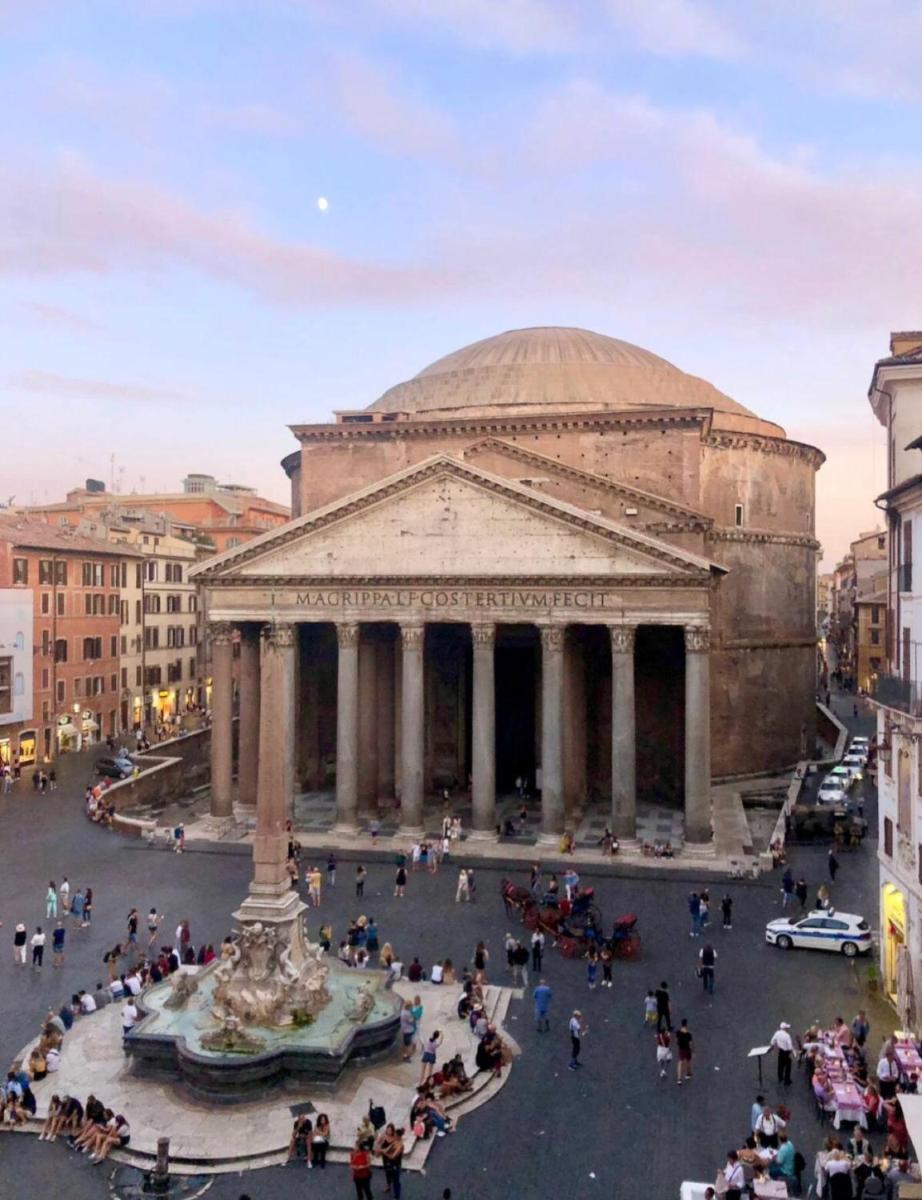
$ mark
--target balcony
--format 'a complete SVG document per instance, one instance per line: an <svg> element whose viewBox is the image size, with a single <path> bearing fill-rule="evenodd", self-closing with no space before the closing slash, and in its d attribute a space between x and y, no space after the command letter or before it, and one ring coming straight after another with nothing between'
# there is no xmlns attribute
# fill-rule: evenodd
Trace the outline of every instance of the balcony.
<svg viewBox="0 0 922 1200"><path fill-rule="evenodd" d="M899 676L880 674L873 686L873 699L882 705L902 712L914 717L922 717L922 683L915 681L908 681Z"/></svg>

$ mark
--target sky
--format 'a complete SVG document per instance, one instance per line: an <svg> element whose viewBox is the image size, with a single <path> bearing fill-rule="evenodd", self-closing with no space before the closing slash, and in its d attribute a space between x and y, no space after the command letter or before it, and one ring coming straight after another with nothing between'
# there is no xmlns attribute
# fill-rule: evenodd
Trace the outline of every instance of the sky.
<svg viewBox="0 0 922 1200"><path fill-rule="evenodd" d="M884 435L866 400L873 360L887 354L890 330L922 327L922 71L922 4L915 0L747 0L747 4L664 0L33 0L0 5L0 411L3 431L0 502L50 502L91 475L121 490L177 490L187 471L204 471L288 500L280 459L296 447L287 425L327 419L335 408L359 408L444 353L504 329L545 324L585 326L642 345L699 376L828 455L818 478L818 532L828 565L880 517L871 500L884 488Z"/></svg>

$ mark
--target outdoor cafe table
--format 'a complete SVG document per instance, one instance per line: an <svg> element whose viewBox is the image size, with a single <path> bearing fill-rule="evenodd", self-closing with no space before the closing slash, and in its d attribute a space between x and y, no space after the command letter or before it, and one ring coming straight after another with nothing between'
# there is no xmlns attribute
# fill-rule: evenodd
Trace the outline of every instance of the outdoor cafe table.
<svg viewBox="0 0 922 1200"><path fill-rule="evenodd" d="M919 1055L914 1044L908 1040L898 1040L895 1049L895 1056L902 1073L908 1076L914 1072L922 1079L922 1059Z"/></svg>

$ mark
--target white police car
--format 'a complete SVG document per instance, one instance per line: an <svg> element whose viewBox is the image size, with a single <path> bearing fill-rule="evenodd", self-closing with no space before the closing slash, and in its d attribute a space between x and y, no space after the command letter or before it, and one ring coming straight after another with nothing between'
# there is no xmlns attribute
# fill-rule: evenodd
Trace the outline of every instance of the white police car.
<svg viewBox="0 0 922 1200"><path fill-rule="evenodd" d="M863 917L830 909L813 911L802 917L780 918L770 921L766 927L765 937L767 942L782 949L807 948L840 952L850 958L871 949L872 937L869 925Z"/></svg>

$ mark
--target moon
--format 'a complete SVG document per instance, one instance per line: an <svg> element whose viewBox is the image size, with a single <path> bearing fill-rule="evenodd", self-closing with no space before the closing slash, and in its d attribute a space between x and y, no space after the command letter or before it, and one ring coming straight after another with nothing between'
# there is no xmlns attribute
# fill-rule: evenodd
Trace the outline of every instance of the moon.
<svg viewBox="0 0 922 1200"><path fill-rule="evenodd" d="M317 207L320 212L326 212L329 207L329 200L324 196L319 196L316 201Z"/></svg>

